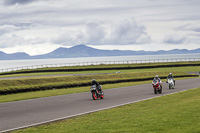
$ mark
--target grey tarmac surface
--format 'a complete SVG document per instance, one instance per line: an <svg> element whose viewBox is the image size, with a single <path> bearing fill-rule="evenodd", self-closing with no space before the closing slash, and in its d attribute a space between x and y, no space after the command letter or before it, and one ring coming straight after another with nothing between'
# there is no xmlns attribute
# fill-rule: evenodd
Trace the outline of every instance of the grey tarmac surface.
<svg viewBox="0 0 200 133"><path fill-rule="evenodd" d="M189 74L200 75L200 71L198 72L188 72Z"/></svg>
<svg viewBox="0 0 200 133"><path fill-rule="evenodd" d="M3 132L15 129L41 124L49 121L49 122L53 121L72 117L78 115L84 114L118 106L143 100L168 94L186 90L194 88L200 87L200 78L192 78L194 79L177 80L175 89L169 90L167 85L169 84L163 83L163 93L155 95L153 92L153 89L151 83L147 84L127 87L116 88L104 90L105 98L100 100L93 100L90 93L88 87L88 92L82 93L73 94L57 96L42 98L28 100L18 101L14 102L0 103L0 131Z"/></svg>

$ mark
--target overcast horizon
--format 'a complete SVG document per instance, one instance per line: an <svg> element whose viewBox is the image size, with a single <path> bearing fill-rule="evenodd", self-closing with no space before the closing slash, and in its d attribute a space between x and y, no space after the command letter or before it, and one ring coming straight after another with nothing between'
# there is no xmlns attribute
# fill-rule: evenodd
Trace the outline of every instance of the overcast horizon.
<svg viewBox="0 0 200 133"><path fill-rule="evenodd" d="M30 55L38 55L48 53L60 47L71 47L76 45L83 44L94 48L111 50L115 49L122 50L135 50L154 51L161 50L184 49L192 50L200 48L200 0L142 0L138 1L128 0L59 0L56 1L52 0L2 0L0 3L0 50L7 53L24 52Z"/></svg>

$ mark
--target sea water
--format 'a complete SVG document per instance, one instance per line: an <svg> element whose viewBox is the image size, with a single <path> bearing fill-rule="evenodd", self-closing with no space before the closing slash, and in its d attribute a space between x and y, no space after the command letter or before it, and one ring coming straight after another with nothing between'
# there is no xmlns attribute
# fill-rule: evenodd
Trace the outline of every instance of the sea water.
<svg viewBox="0 0 200 133"><path fill-rule="evenodd" d="M140 59L141 60L151 60L155 59L156 60L160 59L162 63L162 59L175 59L194 58L199 58L200 61L200 53L196 54L179 54L173 55L175 54L161 55L143 55L125 56L118 56L100 57L89 57L71 58L63 58L45 59L37 59L19 60L0 60L0 69L14 68L19 67L32 66L49 64L67 64L71 63L71 65L78 63L82 63L87 64L88 61L90 65L92 61L93 62L112 62L125 61L137 60L139 64Z"/></svg>

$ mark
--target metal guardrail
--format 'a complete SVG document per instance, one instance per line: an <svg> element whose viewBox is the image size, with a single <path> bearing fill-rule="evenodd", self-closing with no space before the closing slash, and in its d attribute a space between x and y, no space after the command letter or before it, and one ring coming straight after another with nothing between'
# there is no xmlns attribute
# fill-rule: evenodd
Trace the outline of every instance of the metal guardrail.
<svg viewBox="0 0 200 133"><path fill-rule="evenodd" d="M7 72L21 70L30 69L47 68L58 67L75 66L82 66L93 65L110 64L129 64L146 63L153 63L170 62L181 62L192 61L190 62L195 61L200 61L200 58L174 58L170 59L155 59L139 60L129 60L113 61L105 61L89 62L82 62L68 63L52 64L48 64L38 65L28 66L16 67L12 68L0 69L0 72Z"/></svg>

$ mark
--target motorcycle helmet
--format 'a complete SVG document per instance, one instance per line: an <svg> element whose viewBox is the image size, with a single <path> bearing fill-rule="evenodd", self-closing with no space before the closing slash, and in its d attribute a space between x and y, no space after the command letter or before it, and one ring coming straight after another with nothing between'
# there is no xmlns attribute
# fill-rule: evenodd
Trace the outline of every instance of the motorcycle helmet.
<svg viewBox="0 0 200 133"><path fill-rule="evenodd" d="M155 75L155 78L158 79L160 77L157 75Z"/></svg>
<svg viewBox="0 0 200 133"><path fill-rule="evenodd" d="M172 75L172 73L169 74Z"/></svg>
<svg viewBox="0 0 200 133"><path fill-rule="evenodd" d="M96 82L95 81L95 79L92 79L92 83Z"/></svg>

